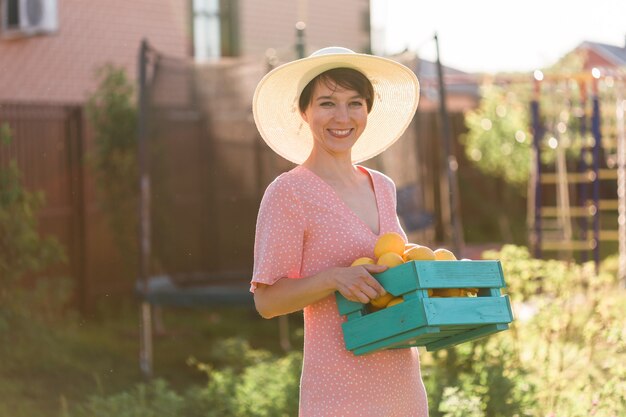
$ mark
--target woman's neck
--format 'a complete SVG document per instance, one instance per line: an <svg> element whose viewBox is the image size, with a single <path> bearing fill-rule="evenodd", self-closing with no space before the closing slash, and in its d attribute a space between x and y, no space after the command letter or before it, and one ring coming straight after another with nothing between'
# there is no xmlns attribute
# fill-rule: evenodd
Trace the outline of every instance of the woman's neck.
<svg viewBox="0 0 626 417"><path fill-rule="evenodd" d="M329 183L337 185L351 185L358 182L359 172L357 168L352 164L350 154L345 157L338 157L326 155L321 155L313 152L302 165Z"/></svg>

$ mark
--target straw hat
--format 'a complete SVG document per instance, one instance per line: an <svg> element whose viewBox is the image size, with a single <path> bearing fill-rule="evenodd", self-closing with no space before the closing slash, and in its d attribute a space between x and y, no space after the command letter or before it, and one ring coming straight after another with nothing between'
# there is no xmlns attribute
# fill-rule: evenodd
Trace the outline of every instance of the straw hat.
<svg viewBox="0 0 626 417"><path fill-rule="evenodd" d="M302 118L298 106L299 96L306 85L318 75L330 69L345 67L355 69L367 76L374 88L374 98L372 110L369 114L366 128L352 149L352 163L361 162L377 155L397 141L412 120L419 100L419 84L416 76L409 68L395 61L377 56L356 53L346 48L336 47L328 47L315 52L308 57L279 66L267 74L258 84L253 99L253 114L256 125L265 142L278 154L290 161L299 164L306 160L313 148L313 138L308 125Z"/></svg>

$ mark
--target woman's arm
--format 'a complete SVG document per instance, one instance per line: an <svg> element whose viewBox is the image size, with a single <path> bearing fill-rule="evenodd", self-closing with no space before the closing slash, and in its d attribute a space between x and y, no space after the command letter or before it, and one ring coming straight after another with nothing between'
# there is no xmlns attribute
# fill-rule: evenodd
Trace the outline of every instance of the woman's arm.
<svg viewBox="0 0 626 417"><path fill-rule="evenodd" d="M361 265L359 266L330 268L312 276L299 279L293 279L283 278L271 285L258 283L254 295L254 299L257 310L261 316L267 319L301 310L305 307L324 298L338 290L348 300L364 303L385 294L385 290L371 274L383 272L388 267L380 265Z"/></svg>

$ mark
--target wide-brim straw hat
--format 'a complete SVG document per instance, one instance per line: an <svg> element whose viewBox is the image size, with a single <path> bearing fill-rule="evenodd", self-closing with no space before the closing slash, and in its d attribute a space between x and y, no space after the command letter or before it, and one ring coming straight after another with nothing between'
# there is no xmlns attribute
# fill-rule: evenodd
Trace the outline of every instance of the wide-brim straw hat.
<svg viewBox="0 0 626 417"><path fill-rule="evenodd" d="M272 150L289 161L300 164L306 160L313 148L313 138L308 125L302 118L298 105L299 97L305 86L314 78L321 73L334 68L352 68L364 74L372 83L374 90L374 97L372 109L368 116L367 125L361 136L352 148L352 162L357 163L374 157L389 147L399 139L413 119L419 100L419 82L413 71L400 63L393 60L372 55L356 53L346 48L336 47L328 47L315 52L308 57L287 63L276 68L264 76L257 86L253 99L253 114L256 125L262 137Z"/></svg>

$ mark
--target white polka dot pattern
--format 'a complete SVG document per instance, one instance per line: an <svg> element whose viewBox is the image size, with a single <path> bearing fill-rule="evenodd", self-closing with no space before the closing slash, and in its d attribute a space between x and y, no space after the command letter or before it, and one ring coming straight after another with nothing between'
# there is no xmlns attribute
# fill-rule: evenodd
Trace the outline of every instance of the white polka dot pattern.
<svg viewBox="0 0 626 417"><path fill-rule="evenodd" d="M395 231L405 236L397 218L395 186L391 179L379 172L359 167L372 177L379 213L379 230L377 235L351 210L327 183L305 167L299 166L280 176L266 189L258 215L255 242L255 259L251 290L255 291L256 283L274 284L278 279L307 277L331 267L350 265L353 260L364 256L373 257L373 248L380 234ZM397 417L428 416L426 395L420 372L419 355L416 348L391 350L356 356L345 348L341 328L343 318L339 315L334 295L304 308L304 358L300 394L300 417L376 416Z"/></svg>

